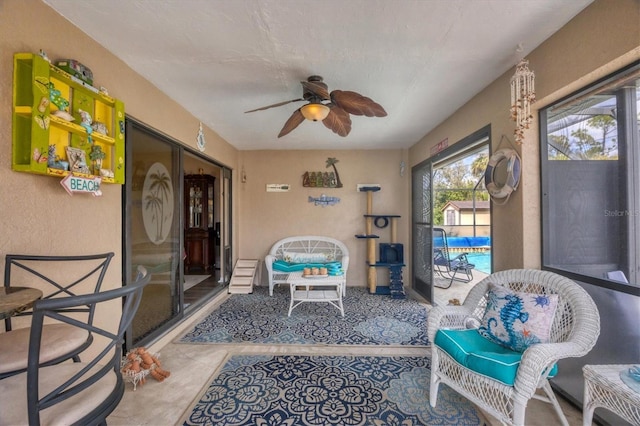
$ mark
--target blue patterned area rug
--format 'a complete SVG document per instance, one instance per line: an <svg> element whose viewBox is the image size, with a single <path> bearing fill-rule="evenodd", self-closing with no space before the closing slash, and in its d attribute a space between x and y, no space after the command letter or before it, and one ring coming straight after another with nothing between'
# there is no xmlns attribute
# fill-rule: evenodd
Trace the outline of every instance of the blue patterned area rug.
<svg viewBox="0 0 640 426"><path fill-rule="evenodd" d="M237 355L230 358L184 420L184 425L314 425L370 425L374 426L389 425L405 426L420 425L481 425L486 422L474 405L445 385L440 385L437 408L431 408L429 402L430 360L426 357L320 356L266 355Z"/></svg>
<svg viewBox="0 0 640 426"><path fill-rule="evenodd" d="M289 289L285 286L276 286L273 297L268 296L267 286L254 288L254 294L234 294L180 339L181 343L211 343L296 344L366 345L389 345L428 346L426 307L411 299L394 299L388 296L369 294L366 288L348 288L343 301L345 316L341 316L337 308L327 303L303 303L287 316L289 305Z"/></svg>

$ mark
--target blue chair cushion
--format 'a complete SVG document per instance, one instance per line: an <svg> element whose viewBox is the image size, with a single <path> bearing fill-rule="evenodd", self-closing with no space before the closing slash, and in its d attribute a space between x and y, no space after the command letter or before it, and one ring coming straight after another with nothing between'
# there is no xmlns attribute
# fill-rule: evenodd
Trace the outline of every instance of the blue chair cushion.
<svg viewBox="0 0 640 426"><path fill-rule="evenodd" d="M437 332L433 343L448 354L461 365L477 373L491 378L509 386L513 386L517 372L523 353L511 350L484 337L475 329L459 330L450 330L442 329ZM558 368L556 363L548 377L555 377Z"/></svg>

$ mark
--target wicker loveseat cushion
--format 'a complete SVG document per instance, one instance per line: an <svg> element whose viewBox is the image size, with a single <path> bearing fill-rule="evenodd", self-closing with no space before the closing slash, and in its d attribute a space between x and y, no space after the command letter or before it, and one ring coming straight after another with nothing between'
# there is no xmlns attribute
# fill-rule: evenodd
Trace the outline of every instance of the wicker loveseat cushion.
<svg viewBox="0 0 640 426"><path fill-rule="evenodd" d="M279 271L288 273L297 271L301 271L307 268L319 268L323 267L328 269L328 274L336 276L344 273L341 268L340 262L318 263L297 263L287 262L283 260L277 260L273 262L273 268L275 271Z"/></svg>
<svg viewBox="0 0 640 426"><path fill-rule="evenodd" d="M453 330L439 329L436 334L434 344L443 350L461 365L475 372L494 379L508 386L513 386L519 365L523 354L509 349L499 344L490 341L482 336L476 329L460 330ZM548 377L554 377L557 373L557 365L555 365Z"/></svg>

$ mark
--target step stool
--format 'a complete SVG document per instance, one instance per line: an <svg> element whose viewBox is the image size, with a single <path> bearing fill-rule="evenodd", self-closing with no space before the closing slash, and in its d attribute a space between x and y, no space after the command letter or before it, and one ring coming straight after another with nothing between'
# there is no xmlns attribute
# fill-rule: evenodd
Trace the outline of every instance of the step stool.
<svg viewBox="0 0 640 426"><path fill-rule="evenodd" d="M236 262L231 279L229 284L228 293L233 294L245 294L252 293L256 279L259 279L259 271L260 261L253 259L238 259Z"/></svg>

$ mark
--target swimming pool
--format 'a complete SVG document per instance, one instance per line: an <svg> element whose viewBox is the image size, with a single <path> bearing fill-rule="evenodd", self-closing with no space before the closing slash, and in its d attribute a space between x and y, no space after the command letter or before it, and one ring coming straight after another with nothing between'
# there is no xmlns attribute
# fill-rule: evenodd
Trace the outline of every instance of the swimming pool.
<svg viewBox="0 0 640 426"><path fill-rule="evenodd" d="M450 248L463 248L467 247L471 248L490 247L491 243L491 238L487 236L477 236L473 237L469 236L447 236L447 243Z"/></svg>
<svg viewBox="0 0 640 426"><path fill-rule="evenodd" d="M491 251L484 251L480 252L469 252L467 256L470 263L474 264L476 270L483 272L487 274L491 274Z"/></svg>
<svg viewBox="0 0 640 426"><path fill-rule="evenodd" d="M462 252L466 252L470 263L474 264L476 270L489 274L491 273L491 251L489 250L491 246L491 238L488 236L446 236L447 244L450 253L450 257L453 258ZM435 237L434 240L434 246L439 247L443 245L442 238Z"/></svg>

